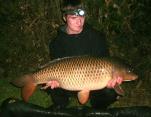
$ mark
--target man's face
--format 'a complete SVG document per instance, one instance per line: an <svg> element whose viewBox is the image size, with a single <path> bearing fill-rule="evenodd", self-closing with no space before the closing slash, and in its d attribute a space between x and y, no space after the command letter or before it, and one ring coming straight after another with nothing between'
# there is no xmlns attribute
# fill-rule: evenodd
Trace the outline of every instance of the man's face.
<svg viewBox="0 0 151 117"><path fill-rule="evenodd" d="M70 34L79 34L83 29L84 23L85 21L85 17L83 16L72 15L68 15L66 16L67 28L67 33Z"/></svg>

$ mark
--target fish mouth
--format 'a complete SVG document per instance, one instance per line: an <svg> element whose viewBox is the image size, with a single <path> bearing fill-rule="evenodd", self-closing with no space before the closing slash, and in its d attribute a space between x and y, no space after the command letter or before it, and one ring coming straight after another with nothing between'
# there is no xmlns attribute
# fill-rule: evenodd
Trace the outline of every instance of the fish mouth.
<svg viewBox="0 0 151 117"><path fill-rule="evenodd" d="M138 76L136 75L132 77L132 80L134 80L138 79Z"/></svg>
<svg viewBox="0 0 151 117"><path fill-rule="evenodd" d="M138 75L134 74L136 75L133 75L133 79L131 80L135 80L138 79Z"/></svg>
<svg viewBox="0 0 151 117"><path fill-rule="evenodd" d="M133 74L133 75L131 76L126 80L123 81L133 81L138 79L138 76Z"/></svg>

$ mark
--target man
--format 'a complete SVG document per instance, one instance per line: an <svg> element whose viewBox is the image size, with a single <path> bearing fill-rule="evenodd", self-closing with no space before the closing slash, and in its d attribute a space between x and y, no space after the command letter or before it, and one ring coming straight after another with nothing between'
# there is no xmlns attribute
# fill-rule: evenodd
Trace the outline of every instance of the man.
<svg viewBox="0 0 151 117"><path fill-rule="evenodd" d="M52 59L54 59L72 56L89 55L93 56L102 57L109 56L109 53L107 45L104 34L97 31L91 28L89 25L85 24L85 15L86 15L85 11L82 6L80 0L66 0L68 1L64 2L63 9L63 16L64 20L66 23L66 25L60 27L57 37L50 43L50 52L52 56ZM122 83L122 79L120 78L110 80L107 87L109 87L102 90L96 91L92 91L90 95L90 102L93 108L99 109L103 109L107 108L110 104L116 101L118 95L115 92L112 88L117 84L121 84ZM52 107L61 108L63 108L67 106L69 102L69 92L66 91L56 87L59 87L59 83L56 81L51 81L48 83L52 89L53 90L49 89L46 91L50 92L52 99L53 103Z"/></svg>

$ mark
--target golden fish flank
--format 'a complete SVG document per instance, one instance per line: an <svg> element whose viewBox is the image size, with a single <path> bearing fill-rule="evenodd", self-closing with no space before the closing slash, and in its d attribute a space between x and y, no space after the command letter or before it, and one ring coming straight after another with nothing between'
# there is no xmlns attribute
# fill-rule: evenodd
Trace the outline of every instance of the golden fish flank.
<svg viewBox="0 0 151 117"><path fill-rule="evenodd" d="M78 95L79 100L81 104L85 103L88 99L90 90L96 90L101 89L106 87L109 80L118 76L122 77L124 81L129 80L134 80L138 77L135 74L127 72L127 69L126 69L120 65L113 62L107 59L85 56L80 56L76 57L72 57L54 60L55 61L51 61L49 65L41 70L30 75L25 75L29 77L24 77L18 80L15 80L14 83L17 86L23 86L22 91L22 96L25 101L28 101L28 99L32 94L35 89L35 85L46 83L51 80L55 80L59 82L61 88L68 90L77 91L81 91ZM24 80L24 84L20 85L21 82L22 84ZM30 93L29 92L30 89L32 89Z"/></svg>
<svg viewBox="0 0 151 117"><path fill-rule="evenodd" d="M69 64L70 62L67 61L67 63L61 64L61 67L60 64L59 64L54 67L50 67L46 70L43 71L43 73L45 72L48 74L42 74L42 76L38 74L36 76L38 79L38 81L36 81L38 84L46 78L47 80L49 75L50 79L49 80L56 80L60 82L60 86L68 90L83 90L81 89L85 88L93 90L100 89L100 86L98 82L100 82L102 86L102 81L100 80L105 80L102 78L106 78L107 79L103 82L107 81L106 82L108 81L107 78L111 78L111 73L108 73L112 70L104 69L103 73L102 70L102 69L98 67L101 66L97 63L100 61L96 61L94 64L92 61L87 61L87 64L78 60L74 62L72 62ZM48 69L51 69L51 72L48 72ZM108 65L106 64L101 64L104 65ZM99 78L102 77L101 79ZM101 73L100 71L101 69ZM40 79L41 77L41 81ZM105 87L104 85L103 87Z"/></svg>

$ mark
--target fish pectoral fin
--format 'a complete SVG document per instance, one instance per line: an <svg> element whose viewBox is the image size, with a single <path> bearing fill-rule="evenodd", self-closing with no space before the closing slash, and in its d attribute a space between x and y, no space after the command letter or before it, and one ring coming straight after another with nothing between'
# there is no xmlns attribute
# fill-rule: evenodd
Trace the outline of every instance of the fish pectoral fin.
<svg viewBox="0 0 151 117"><path fill-rule="evenodd" d="M122 96L126 95L125 94L125 93L121 86L119 85L115 85L114 90L115 88L116 93Z"/></svg>
<svg viewBox="0 0 151 117"><path fill-rule="evenodd" d="M29 83L25 85L22 89L22 97L25 102L27 102L28 101L30 96L32 95L36 88L36 86L33 82L29 82Z"/></svg>
<svg viewBox="0 0 151 117"><path fill-rule="evenodd" d="M83 90L79 92L78 93L78 99L81 104L85 104L88 100L90 91L88 90Z"/></svg>

